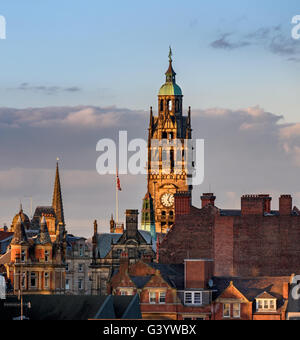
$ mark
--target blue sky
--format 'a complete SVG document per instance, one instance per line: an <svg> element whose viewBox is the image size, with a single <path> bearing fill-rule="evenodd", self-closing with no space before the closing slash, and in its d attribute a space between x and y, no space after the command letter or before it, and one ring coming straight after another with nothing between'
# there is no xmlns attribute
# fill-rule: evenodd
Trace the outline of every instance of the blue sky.
<svg viewBox="0 0 300 340"><path fill-rule="evenodd" d="M147 110L150 105L156 106L156 94L162 82L167 63L168 47L170 43L174 50L174 66L185 95L185 105L201 109L212 107L223 107L235 109L257 105L276 114L284 114L286 121L299 121L298 100L298 91L300 80L300 63L287 60L294 56L276 54L266 46L273 39L271 33L268 41L253 41L247 46L237 47L239 43L262 28L272 30L280 24L280 33L287 43L291 40L291 18L300 12L299 0L232 1L157 1L107 1L91 0L9 1L1 2L0 13L7 19L7 41L0 41L1 64L0 95L0 106L19 107L29 107L78 104L108 106L113 105L135 109ZM232 48L213 48L211 44L227 33L226 40L231 40ZM58 88L54 94L43 90Z"/></svg>

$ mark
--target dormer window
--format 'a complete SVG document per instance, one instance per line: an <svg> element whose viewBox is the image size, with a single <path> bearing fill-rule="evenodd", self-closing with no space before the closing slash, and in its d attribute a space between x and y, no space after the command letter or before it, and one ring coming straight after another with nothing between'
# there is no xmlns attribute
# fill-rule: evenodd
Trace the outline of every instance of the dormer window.
<svg viewBox="0 0 300 340"><path fill-rule="evenodd" d="M202 303L202 292L185 292L184 295L184 301L185 305L201 305Z"/></svg>
<svg viewBox="0 0 300 340"><path fill-rule="evenodd" d="M256 299L256 306L257 312L274 311L276 311L276 299L266 299L258 298L260 299Z"/></svg>

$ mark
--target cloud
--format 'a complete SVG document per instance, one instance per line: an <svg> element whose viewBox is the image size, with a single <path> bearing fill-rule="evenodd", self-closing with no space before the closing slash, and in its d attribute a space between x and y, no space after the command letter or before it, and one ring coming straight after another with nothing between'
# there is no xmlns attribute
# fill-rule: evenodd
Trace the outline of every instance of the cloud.
<svg viewBox="0 0 300 340"><path fill-rule="evenodd" d="M38 108L20 109L0 108L0 126L16 128L25 127L40 127L45 128L49 127L66 128L70 127L85 128L93 128L91 129L113 127L119 125L126 124L127 118L133 114L137 114L141 111L131 111L127 109L119 109L115 107L108 107L104 108L88 106L78 106L74 107L58 107Z"/></svg>
<svg viewBox="0 0 300 340"><path fill-rule="evenodd" d="M73 93L82 91L82 89L76 86L69 87L53 86L46 86L44 85L34 86L26 82L22 83L17 87L15 88L11 88L8 90L13 90L31 92L35 92L42 93L48 95L57 95L55 94L66 92Z"/></svg>
<svg viewBox="0 0 300 340"><path fill-rule="evenodd" d="M216 48L214 49L219 49L232 50L248 46L250 43L246 41L241 41L233 42L229 40L229 37L233 34L229 33L224 33L220 38L216 40L211 43L211 47Z"/></svg>
<svg viewBox="0 0 300 340"><path fill-rule="evenodd" d="M271 53L284 57L288 57L287 61L294 62L300 62L300 60L298 56L300 52L300 45L298 41L292 39L291 35L286 32L282 29L281 24L276 26L268 27L262 27L254 31L250 32L246 34L230 33L222 33L219 38L213 41L210 45L213 48L217 49L230 50L234 50L250 46L257 46L262 48L266 48Z"/></svg>

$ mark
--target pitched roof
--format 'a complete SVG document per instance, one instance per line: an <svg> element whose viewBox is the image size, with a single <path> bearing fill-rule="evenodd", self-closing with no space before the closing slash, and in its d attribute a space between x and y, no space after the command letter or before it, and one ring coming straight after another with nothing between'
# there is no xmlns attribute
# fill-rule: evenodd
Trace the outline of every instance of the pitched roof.
<svg viewBox="0 0 300 340"><path fill-rule="evenodd" d="M151 278L150 274L149 276L130 276L130 278L134 283L137 288L143 288L146 284L147 283L148 283Z"/></svg>
<svg viewBox="0 0 300 340"><path fill-rule="evenodd" d="M0 231L0 242L9 239L7 238L12 238L14 233L12 232L10 232Z"/></svg>
<svg viewBox="0 0 300 340"><path fill-rule="evenodd" d="M20 215L16 225L15 224L14 233L11 243L12 245L23 244L27 244L28 242L27 236L25 230L24 224L21 219L21 217Z"/></svg>
<svg viewBox="0 0 300 340"><path fill-rule="evenodd" d="M9 263L11 259L11 250L10 250L8 251L4 254L5 255L0 256L0 265L3 265Z"/></svg>
<svg viewBox="0 0 300 340"><path fill-rule="evenodd" d="M255 298L258 299L275 299L275 297L269 293L265 291L264 292L260 294Z"/></svg>
<svg viewBox="0 0 300 340"><path fill-rule="evenodd" d="M31 309L25 309L25 316L32 320L77 320L100 319L123 319L127 318L136 319L141 318L138 296L79 296L57 295L24 295L23 298L24 306L29 302L31 303ZM5 309L3 302L0 301L0 320L9 320L20 315L19 308L10 307ZM17 297L13 296L8 296L6 302L17 302Z"/></svg>
<svg viewBox="0 0 300 340"><path fill-rule="evenodd" d="M122 235L123 234L106 233L102 233L104 234L98 234L97 244L98 248L98 251L100 255L100 258L104 258L107 256L111 249L111 245L113 244L117 244L120 239L121 239ZM150 233L146 231L139 230L139 234L143 237L147 244L150 244L152 238ZM156 248L156 242L152 242L152 248L155 252Z"/></svg>
<svg viewBox="0 0 300 340"><path fill-rule="evenodd" d="M234 285L249 301L254 301L259 295L265 292L271 295L272 297L277 299L278 304L278 308L282 306L284 302L283 295L283 283L289 282L290 278L291 277L283 276L281 277L256 277L250 278L228 277L214 277L213 280L214 285L212 290L216 290L212 297L215 299L227 288L232 280Z"/></svg>
<svg viewBox="0 0 300 340"><path fill-rule="evenodd" d="M45 218L43 215L40 225L40 231L38 235L36 240L36 244L42 244L42 245L46 244L50 244L52 243L51 240L48 230L47 223Z"/></svg>

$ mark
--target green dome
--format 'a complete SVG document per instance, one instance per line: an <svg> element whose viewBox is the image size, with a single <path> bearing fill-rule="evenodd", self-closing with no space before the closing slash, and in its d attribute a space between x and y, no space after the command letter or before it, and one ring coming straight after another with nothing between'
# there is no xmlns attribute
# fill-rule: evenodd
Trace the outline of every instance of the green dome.
<svg viewBox="0 0 300 340"><path fill-rule="evenodd" d="M175 83L171 82L167 82L160 88L159 95L182 95L182 91L180 87Z"/></svg>

